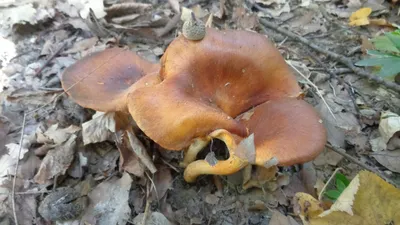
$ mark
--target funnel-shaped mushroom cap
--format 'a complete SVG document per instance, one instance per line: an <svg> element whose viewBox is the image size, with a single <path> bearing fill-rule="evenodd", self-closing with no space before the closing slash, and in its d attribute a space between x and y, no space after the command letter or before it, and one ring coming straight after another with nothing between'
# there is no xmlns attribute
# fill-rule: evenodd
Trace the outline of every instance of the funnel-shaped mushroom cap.
<svg viewBox="0 0 400 225"><path fill-rule="evenodd" d="M160 75L163 80L160 84L150 87L143 88L133 91L128 98L129 111L140 128L152 139L165 148L173 150L179 150L190 145L191 141L195 138L205 136L217 129L224 129L242 137L247 135L246 129L233 118L254 106L269 100L285 97L297 97L301 92L296 80L277 49L263 35L246 31L220 31L210 28L207 32L205 38L200 41L190 41L181 36L174 40L167 49L161 60L161 70Z"/></svg>
<svg viewBox="0 0 400 225"><path fill-rule="evenodd" d="M147 82L141 82L141 85L159 82L158 73L160 68L159 64L155 64L143 59L134 53L122 48L111 48L103 51L92 54L83 58L65 70L61 78L62 86L75 102L84 107L100 111L127 111L126 98L131 86L144 76L148 74L154 74L146 78Z"/></svg>
<svg viewBox="0 0 400 225"><path fill-rule="evenodd" d="M244 119L243 115L237 118L242 124L248 128L250 134L254 133L254 142L256 151L255 164L262 166L274 157L278 160L278 165L283 166L288 166L313 160L317 156L322 152L326 143L326 131L319 116L310 104L302 100L286 98L267 102L260 105L254 108L254 112L251 117Z"/></svg>

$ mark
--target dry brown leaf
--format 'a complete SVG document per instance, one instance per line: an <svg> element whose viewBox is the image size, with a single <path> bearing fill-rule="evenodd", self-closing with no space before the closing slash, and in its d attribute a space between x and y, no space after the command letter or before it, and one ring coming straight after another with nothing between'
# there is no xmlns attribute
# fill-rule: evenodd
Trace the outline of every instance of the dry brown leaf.
<svg viewBox="0 0 400 225"><path fill-rule="evenodd" d="M163 198L167 192L169 190L172 188L172 184L173 180L171 173L170 168L165 166L162 166L162 167L158 169L156 173L154 175L154 179L153 179L155 187L154 186L152 191L151 196L153 200L159 200Z"/></svg>
<svg viewBox="0 0 400 225"><path fill-rule="evenodd" d="M97 43L98 39L98 37L91 37L93 38L89 38L79 41L75 42L73 46L69 49L65 51L64 50L64 54L71 54L80 52L88 49L92 47Z"/></svg>
<svg viewBox="0 0 400 225"><path fill-rule="evenodd" d="M172 225L170 221L161 213L157 212L151 212L146 221L146 225ZM141 225L143 220L144 214L145 213L141 213L135 217L133 221L133 224L136 225Z"/></svg>
<svg viewBox="0 0 400 225"><path fill-rule="evenodd" d="M132 183L132 179L128 173L124 173L122 177L119 179L115 176L108 180L104 181L95 187L88 195L90 200L90 204L82 218L82 223L89 224L105 225L116 224L126 224L131 215L131 210L128 203L129 197L129 191L131 187Z"/></svg>
<svg viewBox="0 0 400 225"><path fill-rule="evenodd" d="M117 139L120 140L121 138L121 142L116 140L116 144L120 153L120 158L119 163L120 169L121 169L136 176L141 177L144 175L145 168L143 164L140 161L138 157L134 152L129 142L127 135L121 135L123 136Z"/></svg>
<svg viewBox="0 0 400 225"><path fill-rule="evenodd" d="M400 207L400 190L386 182L375 174L367 171L361 171L351 182L332 206L329 210L319 213L320 210L311 210L316 213L308 214L303 210L297 210L302 218L305 224L316 225L323 225L327 224L331 225L354 224L366 225L387 224L396 224L400 223L400 215L398 210ZM312 206L318 206L318 201L310 196L307 196L303 193L297 193L298 201L303 202L307 201L313 203ZM304 204L299 204L304 206Z"/></svg>
<svg viewBox="0 0 400 225"><path fill-rule="evenodd" d="M300 225L290 216L286 216L279 212L280 211L274 210L270 222L269 220L269 225Z"/></svg>
<svg viewBox="0 0 400 225"><path fill-rule="evenodd" d="M327 164L329 165L336 166L343 158L343 156L331 150L326 149L313 161L314 165L318 166L322 166ZM343 151L345 151L344 149Z"/></svg>
<svg viewBox="0 0 400 225"><path fill-rule="evenodd" d="M371 154L377 161L388 169L393 172L400 173L400 149L392 151L388 151L388 150L378 152Z"/></svg>
<svg viewBox="0 0 400 225"><path fill-rule="evenodd" d="M34 178L35 182L42 184L46 183L50 179L51 179L55 176L62 175L66 172L73 160L75 151L76 141L77 135L72 134L66 142L61 145L56 146L54 149L49 151L43 160L38 172Z"/></svg>
<svg viewBox="0 0 400 225"><path fill-rule="evenodd" d="M58 124L51 125L43 134L40 130L36 133L37 137L37 141L38 143L49 144L53 144L60 145L66 141L71 135L76 133L76 132L80 131L80 127L74 126L75 125L70 125L69 127L61 129L58 126Z"/></svg>
<svg viewBox="0 0 400 225"><path fill-rule="evenodd" d="M384 111L386 112L382 112L379 125L379 132L383 139L386 144L393 136L396 132L400 131L400 116L396 114L389 111Z"/></svg>
<svg viewBox="0 0 400 225"><path fill-rule="evenodd" d="M11 143L6 145L7 150L5 150L6 153L0 156L0 185L3 181L9 179L5 176L11 175L14 175L15 167L16 163L17 163L19 151L19 147L20 145L13 143ZM21 149L20 159L24 158L24 156L28 151L28 149L24 148Z"/></svg>
<svg viewBox="0 0 400 225"><path fill-rule="evenodd" d="M101 142L112 139L113 135L114 132L115 134L116 128L115 113L113 112L97 112L93 115L92 119L82 124L82 131L83 141L85 145L92 143L96 143Z"/></svg>

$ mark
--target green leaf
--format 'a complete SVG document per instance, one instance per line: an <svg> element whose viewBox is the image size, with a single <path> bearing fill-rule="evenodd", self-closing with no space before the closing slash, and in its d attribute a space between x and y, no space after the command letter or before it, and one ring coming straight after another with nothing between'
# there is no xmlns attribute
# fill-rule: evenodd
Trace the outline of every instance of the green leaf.
<svg viewBox="0 0 400 225"><path fill-rule="evenodd" d="M347 187L350 183L350 180L346 178L346 177L345 175L341 173L337 173L336 176L336 183L338 179L339 180Z"/></svg>
<svg viewBox="0 0 400 225"><path fill-rule="evenodd" d="M400 57L392 56L387 56L385 57L376 57L362 60L357 62L355 65L360 66L381 66L381 68L378 74L379 76L386 77L395 75L400 72Z"/></svg>
<svg viewBox="0 0 400 225"><path fill-rule="evenodd" d="M394 45L397 49L400 49L400 34L399 34L396 32L387 32L389 33L385 33L385 36L389 38L390 40Z"/></svg>
<svg viewBox="0 0 400 225"><path fill-rule="evenodd" d="M346 187L347 186L343 183L344 182L339 179L336 179L336 185L337 189L339 192L343 192L343 191Z"/></svg>
<svg viewBox="0 0 400 225"><path fill-rule="evenodd" d="M371 41L374 45L375 48L380 51L398 52L400 52L399 49L397 49L395 45L391 40L389 37L385 36L379 36L371 40Z"/></svg>
<svg viewBox="0 0 400 225"><path fill-rule="evenodd" d="M339 199L338 198L340 195L342 193L337 190L329 190L325 192L325 196L333 200Z"/></svg>

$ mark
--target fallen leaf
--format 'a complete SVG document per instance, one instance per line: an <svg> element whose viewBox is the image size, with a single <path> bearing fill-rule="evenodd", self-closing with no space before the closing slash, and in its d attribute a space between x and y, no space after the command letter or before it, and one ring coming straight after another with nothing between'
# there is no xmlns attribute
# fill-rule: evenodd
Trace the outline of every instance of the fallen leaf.
<svg viewBox="0 0 400 225"><path fill-rule="evenodd" d="M141 177L144 175L145 168L143 164L140 161L138 157L134 152L131 145L130 146L129 141L127 135L122 135L118 134L118 136L122 136L123 137L118 137L116 143L118 149L120 153L120 161L119 159L120 169L121 169L132 174L136 176Z"/></svg>
<svg viewBox="0 0 400 225"><path fill-rule="evenodd" d="M372 11L372 9L370 8L362 8L353 13L351 15L349 18L349 25L352 26L360 26L367 25L370 23L368 18Z"/></svg>
<svg viewBox="0 0 400 225"><path fill-rule="evenodd" d="M38 172L34 178L35 182L40 183L38 184L43 184L55 176L62 175L66 172L73 160L75 151L76 141L77 135L72 134L66 142L61 145L56 146L54 149L49 151L43 160L41 164Z"/></svg>
<svg viewBox="0 0 400 225"><path fill-rule="evenodd" d="M91 143L95 143L102 142L113 138L113 133L115 133L116 129L115 113L113 112L97 112L93 115L92 119L82 124L82 131L83 143L86 145Z"/></svg>
<svg viewBox="0 0 400 225"><path fill-rule="evenodd" d="M125 224L129 219L131 215L131 210L128 203L129 197L129 191L131 187L132 183L132 179L128 173L124 173L122 177L119 179L115 176L108 180L104 181L95 187L88 195L90 200L90 204L87 208L86 212L83 216L81 221L86 224L106 225L115 224Z"/></svg>
<svg viewBox="0 0 400 225"><path fill-rule="evenodd" d="M146 225L172 225L170 221L161 213L157 212L151 212L146 221ZM136 225L141 225L143 220L144 214L145 213L140 213L140 214L136 216L133 220L133 224Z"/></svg>
<svg viewBox="0 0 400 225"><path fill-rule="evenodd" d="M167 192L168 190L172 188L173 178L171 174L170 168L168 167L163 166L163 168L159 168L155 174L154 175L154 179L153 179L155 187L154 186L152 191L151 196L153 200L159 200L163 198Z"/></svg>
<svg viewBox="0 0 400 225"><path fill-rule="evenodd" d="M300 225L290 216L286 216L279 212L280 211L274 210L272 214L272 216L268 224L271 225Z"/></svg>
<svg viewBox="0 0 400 225"><path fill-rule="evenodd" d="M71 54L80 52L88 49L92 47L97 43L98 39L98 37L91 37L93 38L89 38L79 41L75 42L73 46L69 49L65 51L64 50L64 54Z"/></svg>
<svg viewBox="0 0 400 225"><path fill-rule="evenodd" d="M400 190L386 182L375 174L367 171L361 171L350 183L349 185L339 197L329 210L319 213L320 210L313 210L314 214L306 216L303 211L300 211L301 218L303 219L303 223L313 225L320 225L327 224L331 225L354 224L372 225L381 224L396 224L400 223L400 214L397 212L400 207ZM298 193L298 201L305 201L304 193ZM307 202L313 202L313 205L317 205L318 200L308 197Z"/></svg>
<svg viewBox="0 0 400 225"><path fill-rule="evenodd" d="M385 142L386 144L391 139L396 132L400 131L400 116L396 114L389 111L382 112L381 119L379 125L379 130L380 134Z"/></svg>
<svg viewBox="0 0 400 225"><path fill-rule="evenodd" d="M217 205L220 199L219 197L214 194L207 194L205 197L204 201L209 204L213 205Z"/></svg>
<svg viewBox="0 0 400 225"><path fill-rule="evenodd" d="M37 218L36 214L37 210L37 200L35 195L15 195L15 211L18 221L20 225L32 225L36 218ZM0 214L2 218L0 223L5 221L4 218L13 218L14 212L12 205L11 190L12 192L13 180L11 179L6 182L2 184L0 182ZM18 192L28 192L29 190L23 186L26 185L26 181L18 178L17 177L15 185L15 190ZM12 223L6 223L4 224L14 224Z"/></svg>
<svg viewBox="0 0 400 225"><path fill-rule="evenodd" d="M322 166L327 164L329 165L336 166L343 158L343 156L331 150L325 149L321 154L317 156L317 158L313 160L314 165L318 166Z"/></svg>
<svg viewBox="0 0 400 225"><path fill-rule="evenodd" d="M399 150L395 150L391 151L387 150L374 153L371 154L378 162L388 169L393 172L400 173L400 148Z"/></svg>
<svg viewBox="0 0 400 225"><path fill-rule="evenodd" d="M387 146L383 138L382 137L378 137L373 139L372 140L371 138L369 142L371 146L372 151L376 152L384 150L388 147Z"/></svg>
<svg viewBox="0 0 400 225"><path fill-rule="evenodd" d="M89 14L90 9L91 10L93 11L95 16L99 19L104 17L106 14L104 7L103 1L93 0L80 0L80 3L76 4L76 6L80 4L83 4L83 8L82 5L79 9L79 13L82 18L87 18Z"/></svg>
<svg viewBox="0 0 400 225"><path fill-rule="evenodd" d="M285 2L287 3L277 5L275 8L264 8L264 10L263 11L259 11L258 14L259 17L270 17L274 18L278 17L282 14L285 13L289 13L291 10L289 3L290 2ZM263 12L264 11L266 12Z"/></svg>
<svg viewBox="0 0 400 225"><path fill-rule="evenodd" d="M38 143L49 144L53 144L60 145L66 141L71 135L76 133L76 132L80 131L80 128L76 126L72 125L66 128L60 129L57 124L55 124L51 126L43 133L40 132L40 131L36 133L37 137L37 141Z"/></svg>
<svg viewBox="0 0 400 225"><path fill-rule="evenodd" d="M15 167L16 163L17 163L19 151L19 147L20 145L13 143L11 143L6 145L7 150L6 151L5 149L6 153L0 156L0 185L4 180L8 179L8 178L4 176L13 175L14 175ZM20 159L24 158L24 156L28 151L28 149L24 148L21 149Z"/></svg>
<svg viewBox="0 0 400 225"><path fill-rule="evenodd" d="M250 164L254 164L255 163L256 153L254 139L254 134L255 133L251 134L247 137L240 141L240 142L237 147L234 151L236 156L237 156L248 161Z"/></svg>

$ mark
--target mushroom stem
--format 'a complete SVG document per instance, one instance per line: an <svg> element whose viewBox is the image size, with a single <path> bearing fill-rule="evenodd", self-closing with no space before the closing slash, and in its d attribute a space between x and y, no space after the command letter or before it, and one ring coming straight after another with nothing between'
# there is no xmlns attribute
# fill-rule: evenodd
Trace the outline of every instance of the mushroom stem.
<svg viewBox="0 0 400 225"><path fill-rule="evenodd" d="M209 134L208 136L199 141L191 144L197 146L190 149L189 147L190 154L188 158L194 155L194 159L198 152L208 143L211 138L221 139L226 145L228 149L230 155L228 159L219 161L213 166L204 160L199 160L189 163L186 168L184 172L184 178L186 182L190 183L195 182L196 178L200 175L204 174L225 175L232 174L240 170L249 164L247 160L236 155L235 154L235 150L237 147L237 143L239 143L242 138L229 132L229 131L222 129L218 129Z"/></svg>
<svg viewBox="0 0 400 225"><path fill-rule="evenodd" d="M196 160L196 158L199 152L210 142L211 138L208 136L204 137L194 139L193 143L190 145L186 152L183 160L180 164L180 166L184 168L187 167L188 164Z"/></svg>
<svg viewBox="0 0 400 225"><path fill-rule="evenodd" d="M248 165L247 161L238 157L232 154L227 160L219 161L212 167L207 161L203 160L198 160L193 162L188 165L184 172L184 177L185 181L189 183L193 183L199 175L206 174L223 175L227 175L235 173L243 168Z"/></svg>

